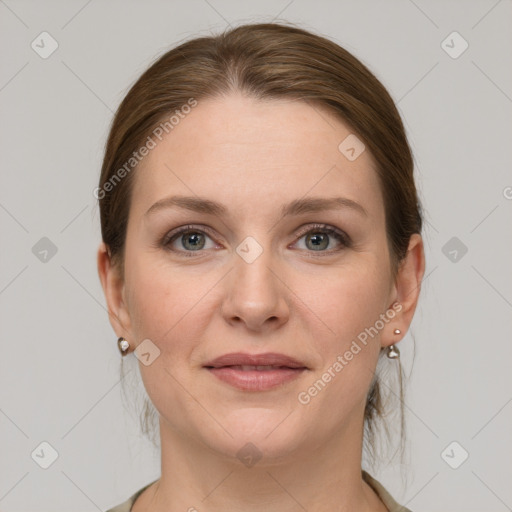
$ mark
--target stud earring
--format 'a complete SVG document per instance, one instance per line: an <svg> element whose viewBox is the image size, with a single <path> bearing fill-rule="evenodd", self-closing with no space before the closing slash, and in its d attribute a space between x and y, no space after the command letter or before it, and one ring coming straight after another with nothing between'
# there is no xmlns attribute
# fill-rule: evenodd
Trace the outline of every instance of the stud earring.
<svg viewBox="0 0 512 512"><path fill-rule="evenodd" d="M127 355L130 345L128 341L122 337L120 337L117 342L119 350L123 356Z"/></svg>
<svg viewBox="0 0 512 512"><path fill-rule="evenodd" d="M399 329L395 329L394 332L395 335L401 334L401 330Z"/></svg>

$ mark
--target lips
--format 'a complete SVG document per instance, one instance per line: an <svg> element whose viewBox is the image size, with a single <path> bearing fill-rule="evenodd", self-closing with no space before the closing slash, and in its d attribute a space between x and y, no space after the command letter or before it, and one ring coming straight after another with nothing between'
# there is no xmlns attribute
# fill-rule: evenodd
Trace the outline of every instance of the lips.
<svg viewBox="0 0 512 512"><path fill-rule="evenodd" d="M261 367L264 371L263 367L286 368L299 369L297 368L307 369L306 365L295 359L286 355L277 353L252 354L242 353L230 353L219 357L209 362L203 366L216 368L225 367Z"/></svg>
<svg viewBox="0 0 512 512"><path fill-rule="evenodd" d="M283 385L297 378L307 369L306 365L295 359L285 355L276 353L256 354L232 353L216 358L203 366L218 379L231 386L244 391L263 391L270 390Z"/></svg>
<svg viewBox="0 0 512 512"><path fill-rule="evenodd" d="M256 370L261 371L265 371L279 369L288 368L290 368L286 366L256 365L231 365L227 366L222 366L225 368L230 368L238 370L247 371Z"/></svg>

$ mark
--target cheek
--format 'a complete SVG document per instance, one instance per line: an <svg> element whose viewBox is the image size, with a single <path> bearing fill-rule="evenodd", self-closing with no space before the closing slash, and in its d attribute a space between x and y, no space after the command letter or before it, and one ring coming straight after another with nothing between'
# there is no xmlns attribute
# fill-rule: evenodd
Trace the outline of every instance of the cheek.
<svg viewBox="0 0 512 512"><path fill-rule="evenodd" d="M191 281L176 269L156 263L147 255L133 256L127 266L127 294L133 335L138 343L145 339L150 339L158 348L160 352L157 358L149 365L139 364L140 374L147 392L159 412L164 414L169 403L180 403L183 399L183 390L180 384L187 381L187 366L194 348L194 340L198 339L197 334L201 328L197 321L202 316L200 299L205 292L191 286Z"/></svg>
<svg viewBox="0 0 512 512"><path fill-rule="evenodd" d="M127 257L125 263L127 298L133 333L139 341L145 338L153 339L157 346L162 335L171 329L179 316L182 303L180 299L179 286L169 271L158 266L153 259L143 253L136 253L132 248L131 252L127 251Z"/></svg>
<svg viewBox="0 0 512 512"><path fill-rule="evenodd" d="M156 258L149 253L133 255L130 261L127 261L127 293L129 300L129 308L133 332L138 340L149 338L163 351L165 346L165 355L170 354L174 357L178 351L185 353L192 349L186 339L197 339L196 332L200 332L208 318L205 309L208 303L208 296L204 294L213 287L218 277L210 273L209 276L197 266L197 274L186 272L160 258Z"/></svg>
<svg viewBox="0 0 512 512"><path fill-rule="evenodd" d="M339 351L348 344L362 331L375 323L386 306L388 284L388 274L379 262L377 257L371 254L355 255L353 263L345 265L341 268L330 268L322 278L318 271L308 279L302 275L297 277L293 288L295 293L302 298L310 311L309 316L316 317L316 322L327 336L317 338L319 342L323 339L328 352Z"/></svg>
<svg viewBox="0 0 512 512"><path fill-rule="evenodd" d="M388 284L386 271L381 267L375 258L372 264L368 259L364 265L343 269L321 283L309 287L300 293L309 298L307 302L321 321L323 336L313 336L315 349L321 353L322 365L301 390L300 400L305 412L314 416L322 416L329 410L329 414L338 420L348 415L356 408L364 407L366 397L375 369L380 350L380 334L368 334L369 330L376 322L384 311ZM331 428L332 424L326 422L325 429Z"/></svg>

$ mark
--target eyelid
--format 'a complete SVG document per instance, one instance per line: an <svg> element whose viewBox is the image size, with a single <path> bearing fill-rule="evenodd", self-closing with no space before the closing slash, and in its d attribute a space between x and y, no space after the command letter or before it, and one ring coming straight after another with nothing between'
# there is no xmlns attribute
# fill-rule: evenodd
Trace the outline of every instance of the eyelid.
<svg viewBox="0 0 512 512"><path fill-rule="evenodd" d="M336 233L342 237L348 242L349 237L345 232L335 227L328 224L320 223L314 223L312 224L308 224L300 228L295 234L296 237L301 237L310 232L316 229L320 230L324 230L328 232Z"/></svg>
<svg viewBox="0 0 512 512"><path fill-rule="evenodd" d="M191 231L204 232L212 237L217 237L216 233L208 227L200 225L186 225L175 229L165 234L165 235L162 239L162 245L168 244L175 236L183 234L187 232L187 231Z"/></svg>
<svg viewBox="0 0 512 512"><path fill-rule="evenodd" d="M306 234L317 231L325 233L338 239L338 240L344 248L348 248L352 246L352 241L348 234L342 230L331 225L323 223L314 223L312 224L308 224L299 229L294 235L297 239L295 243ZM315 255L315 251L306 251L314 256L326 255L335 253L340 251L342 249L332 249L325 251L318 251Z"/></svg>
<svg viewBox="0 0 512 512"><path fill-rule="evenodd" d="M343 247L350 247L351 243L350 237L343 231L331 225L322 223L314 223L312 224L307 224L298 229L294 235L295 239L294 244L305 235L316 230L323 231L329 235L335 235ZM189 231L196 232L203 232L210 236L212 239L217 237L217 235L212 229L202 225L185 225L168 232L161 240L160 245L167 248L173 239ZM178 251L171 249L167 249L172 252L191 254L204 252L204 250L196 251ZM323 254L331 254L339 251L341 249L332 249L325 251L319 251L316 256ZM307 251L314 254L316 251ZM218 244L214 239L213 241Z"/></svg>

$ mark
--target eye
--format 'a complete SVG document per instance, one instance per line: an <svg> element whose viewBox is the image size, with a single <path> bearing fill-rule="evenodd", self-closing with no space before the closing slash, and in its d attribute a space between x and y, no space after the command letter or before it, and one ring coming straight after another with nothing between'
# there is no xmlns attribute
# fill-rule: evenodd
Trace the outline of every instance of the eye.
<svg viewBox="0 0 512 512"><path fill-rule="evenodd" d="M345 233L337 229L324 224L318 224L320 225L309 226L297 234L297 236L301 237L299 241L304 238L305 249L313 252L330 253L339 251L346 247L350 247L350 239ZM338 247L332 248L331 239L335 239L338 243Z"/></svg>
<svg viewBox="0 0 512 512"><path fill-rule="evenodd" d="M208 234L209 230L204 227L200 229L189 225L177 229L165 235L160 244L164 249L189 257L197 256L201 251L218 247L213 241L210 235ZM312 225L308 226L295 235L300 238L297 243L304 238L305 240L305 251L312 252L332 254L350 246L350 238L342 231L324 224ZM207 238L213 243L213 246L207 247ZM333 248L332 238L336 241L338 246Z"/></svg>
<svg viewBox="0 0 512 512"><path fill-rule="evenodd" d="M202 229L195 228L194 226L185 226L167 234L162 241L161 245L170 251L183 253L186 256L193 256L192 252L199 252L204 249L215 248L213 247L206 247L206 239L211 239L204 228Z"/></svg>

